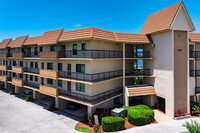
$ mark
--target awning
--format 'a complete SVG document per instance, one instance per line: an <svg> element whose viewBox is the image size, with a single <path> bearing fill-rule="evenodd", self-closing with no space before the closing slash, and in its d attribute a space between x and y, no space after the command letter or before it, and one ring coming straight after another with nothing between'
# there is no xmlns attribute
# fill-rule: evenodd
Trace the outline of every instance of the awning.
<svg viewBox="0 0 200 133"><path fill-rule="evenodd" d="M153 86L146 86L142 87L143 86L139 87L135 87L127 88L128 89L129 97L136 96L140 96L151 95L155 95L156 93L156 92Z"/></svg>

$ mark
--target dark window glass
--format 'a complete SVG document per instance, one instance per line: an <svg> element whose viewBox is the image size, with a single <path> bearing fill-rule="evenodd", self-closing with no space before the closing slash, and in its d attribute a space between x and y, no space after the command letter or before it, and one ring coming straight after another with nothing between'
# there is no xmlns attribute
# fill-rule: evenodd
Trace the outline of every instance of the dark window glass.
<svg viewBox="0 0 200 133"><path fill-rule="evenodd" d="M58 63L58 70L61 71L62 71L62 63Z"/></svg>
<svg viewBox="0 0 200 133"><path fill-rule="evenodd" d="M62 80L58 80L58 86L61 87L62 87Z"/></svg>
<svg viewBox="0 0 200 133"><path fill-rule="evenodd" d="M30 65L31 68L33 68L33 62L31 62Z"/></svg>
<svg viewBox="0 0 200 133"><path fill-rule="evenodd" d="M86 50L86 43L82 43L82 50Z"/></svg>
<svg viewBox="0 0 200 133"><path fill-rule="evenodd" d="M38 82L38 76L35 76L35 82Z"/></svg>
<svg viewBox="0 0 200 133"><path fill-rule="evenodd" d="M57 51L57 46L51 46L51 51Z"/></svg>
<svg viewBox="0 0 200 133"><path fill-rule="evenodd" d="M51 79L47 78L47 84L52 85L53 85L53 79Z"/></svg>
<svg viewBox="0 0 200 133"><path fill-rule="evenodd" d="M77 44L73 44L73 55L77 55Z"/></svg>
<svg viewBox="0 0 200 133"><path fill-rule="evenodd" d="M35 68L38 68L38 62L35 62Z"/></svg>
<svg viewBox="0 0 200 133"><path fill-rule="evenodd" d="M13 73L13 77L16 77L16 73Z"/></svg>
<svg viewBox="0 0 200 133"><path fill-rule="evenodd" d="M15 60L14 62L13 60L13 66L16 66L17 65Z"/></svg>
<svg viewBox="0 0 200 133"><path fill-rule="evenodd" d="M85 92L85 84L81 83L76 83L76 90L78 91Z"/></svg>
<svg viewBox="0 0 200 133"><path fill-rule="evenodd" d="M53 70L53 63L47 63L47 69L49 70Z"/></svg>
<svg viewBox="0 0 200 133"><path fill-rule="evenodd" d="M42 62L41 68L44 69L44 63Z"/></svg>
<svg viewBox="0 0 200 133"><path fill-rule="evenodd" d="M20 74L20 79L23 79L23 74Z"/></svg>
<svg viewBox="0 0 200 133"><path fill-rule="evenodd" d="M40 47L40 52L44 51L43 50L43 47Z"/></svg>
<svg viewBox="0 0 200 133"><path fill-rule="evenodd" d="M30 80L33 81L33 75L30 75Z"/></svg>
<svg viewBox="0 0 200 133"><path fill-rule="evenodd" d="M20 67L23 67L23 61L20 61Z"/></svg>
<svg viewBox="0 0 200 133"><path fill-rule="evenodd" d="M76 72L86 73L85 72L85 64L76 64Z"/></svg>

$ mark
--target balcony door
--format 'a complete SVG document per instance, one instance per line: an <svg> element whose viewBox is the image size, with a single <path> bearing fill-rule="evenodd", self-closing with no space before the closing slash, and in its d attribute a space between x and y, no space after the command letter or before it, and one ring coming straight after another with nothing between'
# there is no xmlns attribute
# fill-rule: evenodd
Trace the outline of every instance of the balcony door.
<svg viewBox="0 0 200 133"><path fill-rule="evenodd" d="M71 75L71 64L68 64L68 68L67 69L68 75Z"/></svg>
<svg viewBox="0 0 200 133"><path fill-rule="evenodd" d="M61 58L65 58L65 45L61 45L60 48L60 56Z"/></svg>
<svg viewBox="0 0 200 133"><path fill-rule="evenodd" d="M67 83L67 89L70 93L71 91L71 82L69 80Z"/></svg>
<svg viewBox="0 0 200 133"><path fill-rule="evenodd" d="M73 44L73 55L77 55L77 44Z"/></svg>
<svg viewBox="0 0 200 133"><path fill-rule="evenodd" d="M38 47L35 47L34 50L34 56L37 56L38 54Z"/></svg>

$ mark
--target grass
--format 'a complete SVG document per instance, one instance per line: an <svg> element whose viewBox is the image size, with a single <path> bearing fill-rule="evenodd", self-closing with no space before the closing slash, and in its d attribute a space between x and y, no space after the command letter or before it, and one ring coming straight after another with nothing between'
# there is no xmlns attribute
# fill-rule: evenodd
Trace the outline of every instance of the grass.
<svg viewBox="0 0 200 133"><path fill-rule="evenodd" d="M77 129L75 130L86 133L90 133L90 130L88 128L84 127L79 127L74 129Z"/></svg>

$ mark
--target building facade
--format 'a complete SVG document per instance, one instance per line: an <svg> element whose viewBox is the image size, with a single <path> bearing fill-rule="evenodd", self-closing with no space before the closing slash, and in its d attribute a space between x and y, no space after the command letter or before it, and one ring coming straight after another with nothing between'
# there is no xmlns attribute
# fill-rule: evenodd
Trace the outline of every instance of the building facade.
<svg viewBox="0 0 200 133"><path fill-rule="evenodd" d="M0 44L0 68L1 72L0 80L2 85L7 89L13 90L17 93L23 93L24 89L29 89L33 90L33 99L40 100L49 97L54 99L57 108L64 108L69 102L74 102L83 105L86 109L89 116L95 112L96 108L109 108L117 106L120 103L127 106L145 103L151 107L158 103L165 113L171 117L179 110L183 112L190 112L190 101L199 101L199 72L198 68L199 64L198 59L200 56L198 50L200 47L200 34L196 33L190 33L195 29L184 5L182 1L175 4L148 16L144 24L139 33L135 34L131 33L119 33L91 27L68 31L64 31L64 29L59 29L45 32L43 35L34 37L24 36L18 37L14 40L10 39L3 40Z"/></svg>

